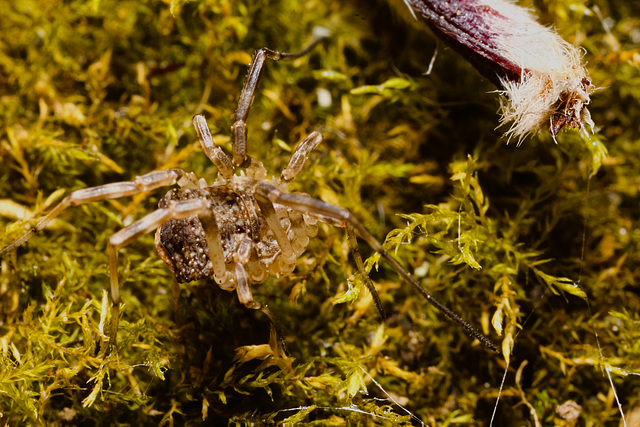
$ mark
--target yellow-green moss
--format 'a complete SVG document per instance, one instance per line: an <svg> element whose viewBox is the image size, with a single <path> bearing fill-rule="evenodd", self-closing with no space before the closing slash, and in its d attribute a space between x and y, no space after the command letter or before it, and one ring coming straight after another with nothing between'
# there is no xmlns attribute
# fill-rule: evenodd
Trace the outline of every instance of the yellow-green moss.
<svg viewBox="0 0 640 427"><path fill-rule="evenodd" d="M280 171L297 141L316 128L327 138L291 187L350 209L381 241L390 232L386 245L432 293L498 342L511 361L494 425L534 425L533 408L541 425L575 425L556 414L557 406L571 399L583 407L577 425L617 425L621 418L606 371L626 412L638 406L640 361L637 209L640 186L640 53L637 45L640 9L623 0L600 1L594 10L586 1L535 1L543 22L582 47L597 91L590 108L599 132L589 140L575 132L560 134L558 146L547 136L531 138L520 147L507 146L499 130L495 89L454 53L441 47L431 75L423 76L438 43L427 34L419 34L391 15L386 4L366 1L80 1L0 1L0 247L6 246L62 197L65 191L127 179L160 168L179 167L211 180L216 172L199 147L189 119L202 110L224 149L230 150L229 129L248 63L256 47L295 52L309 40L315 24L330 28L333 36L308 56L290 63L268 63L249 121L249 151L273 172ZM242 308L234 295L219 290L211 280L182 286L178 313L174 312L170 272L155 253L151 234L119 252L123 304L117 352L106 353L101 328L108 318L106 239L117 230L155 208L161 190L150 194L69 209L49 228L0 261L0 423L7 425L208 424L285 421L324 425L458 424L488 425L505 367L504 358L485 351L412 291L383 261L372 274L390 318L381 323L366 291L352 304L333 304L346 292L353 273L344 231L323 225L291 276L253 287L257 300L269 304L285 327L291 359L269 355L269 321L262 315ZM331 93L331 106L318 106L318 88Z"/></svg>

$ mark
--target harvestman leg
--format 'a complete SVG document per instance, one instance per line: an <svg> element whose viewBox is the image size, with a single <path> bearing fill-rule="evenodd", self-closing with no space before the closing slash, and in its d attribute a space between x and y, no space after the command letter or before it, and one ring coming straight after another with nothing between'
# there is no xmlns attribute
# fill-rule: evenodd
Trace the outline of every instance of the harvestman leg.
<svg viewBox="0 0 640 427"><path fill-rule="evenodd" d="M116 343L119 318L120 290L117 268L117 250L131 243L136 240L141 236L150 232L158 228L171 219L184 219L194 215L206 217L210 214L210 202L200 199L190 199L181 201L171 201L167 208L160 208L112 235L109 240L107 247L107 251L109 267L111 296L112 300L112 315L110 337L110 346L114 347Z"/></svg>
<svg viewBox="0 0 640 427"><path fill-rule="evenodd" d="M284 182L289 182L295 178L302 169L309 155L323 140L322 134L318 131L314 131L306 137L298 144L287 165L281 172L281 180Z"/></svg>
<svg viewBox="0 0 640 427"><path fill-rule="evenodd" d="M289 240L284 229L280 223L280 219L275 212L274 203L290 206L295 208L298 206L290 205L279 200L273 202L270 190L262 191L267 187L278 192L281 195L289 193L283 193L274 186L266 183L260 183L256 189L255 198L270 228L274 233L274 235L282 252L283 262L295 262L296 257L293 251L292 244ZM377 291L365 271L361 256L359 252L355 235L348 225L348 232L350 251L353 257L359 272L363 275L363 279L374 300L374 302L382 318L386 317ZM303 195L298 194L298 196L315 200ZM332 220L337 218L330 217ZM315 213L313 210L309 212Z"/></svg>
<svg viewBox="0 0 640 427"><path fill-rule="evenodd" d="M247 235L245 240L241 243L238 251L234 256L235 272L235 276L237 283L236 289L239 301L248 308L258 310L265 314L269 319L284 354L288 352L282 328L277 318L269 308L259 302L254 300L252 294L249 283L246 270L244 266L249 260L250 254L252 247L252 241ZM243 244L247 245L243 249Z"/></svg>
<svg viewBox="0 0 640 427"><path fill-rule="evenodd" d="M132 195L162 187L176 184L181 177L185 175L184 171L177 169L171 169L167 170L156 171L140 176L136 177L134 181L119 182L77 190L72 192L67 196L33 227L16 241L0 251L0 256L7 252L14 250L47 226L47 224L55 218L68 207L99 201L118 198Z"/></svg>
<svg viewBox="0 0 640 427"><path fill-rule="evenodd" d="M283 170L281 174L281 181L288 182L293 180L297 174L301 171L310 153L322 142L323 138L322 134L318 131L314 131L305 138L296 148L290 159L289 163ZM375 304L380 316L384 319L386 316L383 307L376 289L366 272L362 260L357 243L356 236L351 228L347 227L350 250L354 259L356 266L373 298Z"/></svg>
<svg viewBox="0 0 640 427"><path fill-rule="evenodd" d="M156 171L137 177L132 181L118 182L74 191L67 196L33 227L26 233L13 243L0 251L0 255L17 248L38 232L45 228L48 223L55 218L68 207L99 201L129 196L166 186L175 185L185 175L184 171L177 169L169 169L167 170ZM119 288L117 274L116 249L125 245L134 240L141 235L140 227L160 217L164 210L160 209L111 236L107 250L109 261L111 291L113 306L112 326L111 330L112 342L115 343L119 312ZM180 208L176 208L177 215L181 213Z"/></svg>
<svg viewBox="0 0 640 427"><path fill-rule="evenodd" d="M228 156L224 153L220 147L216 146L211 135L207 122L203 115L195 115L192 120L195 129L202 148L204 152L211 161L217 168L220 174L226 179L228 179L232 177L234 173L234 168Z"/></svg>
<svg viewBox="0 0 640 427"><path fill-rule="evenodd" d="M199 218L203 226L213 265L215 281L224 282L230 278L230 274L226 269L219 229L209 202L202 199L191 199L182 201L171 201L168 207L158 209L112 235L109 240L107 247L112 305L112 315L110 335L110 346L115 347L119 320L120 298L120 288L117 269L117 250L122 248L136 240L141 236L161 227L166 222L172 219L184 219L195 215ZM235 266L236 289L239 301L248 308L262 311L270 320L274 328L282 349L286 354L286 345L280 324L270 309L266 306L254 300L244 265L248 262L251 254L252 243L250 238L246 235L246 239L241 242L233 258Z"/></svg>
<svg viewBox="0 0 640 427"><path fill-rule="evenodd" d="M180 201L171 201L167 207L158 209L112 235L109 240L107 247L107 252L109 265L112 306L112 316L110 338L112 348L116 344L119 319L120 297L120 288L117 270L117 250L122 248L136 240L141 236L161 227L166 222L172 219L183 219L193 216L198 216L203 226L213 265L215 280L227 280L230 274L226 270L219 230L214 216L209 201L201 199L191 199ZM281 344L286 352L286 347L279 323L269 308L254 300L252 294L244 266L249 260L252 242L248 236L241 243L234 257L237 292L239 301L248 308L262 311L271 320Z"/></svg>
<svg viewBox="0 0 640 427"><path fill-rule="evenodd" d="M382 256L403 279L414 287L431 304L453 321L461 326L469 336L477 340L487 348L497 353L498 349L490 340L446 306L437 300L414 279L400 264L396 259L384 250L382 246L348 210L301 194L283 193L276 187L267 183L259 183L256 188L256 193L269 200L273 203L284 205L296 209L329 218L347 227L353 227L368 244Z"/></svg>
<svg viewBox="0 0 640 427"><path fill-rule="evenodd" d="M115 347L116 342L119 318L120 291L117 269L117 250L136 240L141 236L157 228L169 220L185 218L201 212L207 207L207 203L199 199L195 199L179 202L172 201L167 208L161 208L145 216L139 220L115 233L109 239L107 247L112 305L110 340L110 346Z"/></svg>
<svg viewBox="0 0 640 427"><path fill-rule="evenodd" d="M322 41L324 37L318 37L302 50L294 53L277 52L267 48L262 48L256 51L254 55L239 99L234 122L231 129L232 133L233 161L236 165L249 166L244 164L248 159L252 161L254 160L247 156L247 130L246 121L250 111L264 67L266 59L271 59L276 61L296 59L310 52L316 45Z"/></svg>
<svg viewBox="0 0 640 427"><path fill-rule="evenodd" d="M383 307L378 293L374 285L369 276L366 272L359 249L355 232L351 225L347 224L346 228L350 250L356 264L356 266L364 281L366 286L372 297L375 305L382 319L386 319L386 314Z"/></svg>

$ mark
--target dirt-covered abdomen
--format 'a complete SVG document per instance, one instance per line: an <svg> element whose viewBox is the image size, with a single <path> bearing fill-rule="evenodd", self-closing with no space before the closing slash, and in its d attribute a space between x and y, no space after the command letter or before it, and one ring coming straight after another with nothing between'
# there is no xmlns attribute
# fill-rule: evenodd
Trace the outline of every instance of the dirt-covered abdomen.
<svg viewBox="0 0 640 427"><path fill-rule="evenodd" d="M239 242L243 239L250 238L253 242L260 239L261 230L264 226L263 222L256 213L255 201L252 195L241 195L227 187L214 187L199 189L176 188L168 192L159 202L159 207L164 208L173 200L185 200L197 198L209 201L218 227L224 253L225 263L230 261L238 248ZM202 223L196 215L185 219L172 219L161 226L156 233L156 244L158 252L162 258L171 268L176 278L180 283L192 281L212 276L214 272Z"/></svg>

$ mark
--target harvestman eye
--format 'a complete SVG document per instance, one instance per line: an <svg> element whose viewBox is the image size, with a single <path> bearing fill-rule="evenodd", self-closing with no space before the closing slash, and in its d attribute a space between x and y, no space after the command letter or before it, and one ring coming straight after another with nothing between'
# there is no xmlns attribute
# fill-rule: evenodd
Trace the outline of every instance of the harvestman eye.
<svg viewBox="0 0 640 427"><path fill-rule="evenodd" d="M319 38L297 53L284 53L262 48L255 53L239 99L231 134L233 151L231 159L214 142L204 116L193 116L193 125L204 152L218 170L218 175L211 186L187 172L177 169L155 171L136 177L134 181L114 183L73 191L19 239L0 251L0 256L22 245L68 207L93 202L129 196L166 186L175 186L159 202L158 209L112 235L107 246L112 306L110 341L112 348L116 343L120 307L119 282L117 271L117 250L156 229L155 241L158 254L170 267L177 282L182 283L212 277L222 290L236 291L239 300L245 307L263 311L273 323L284 349L284 341L275 317L268 307L253 299L250 285L264 282L270 276L283 277L295 270L296 261L306 249L310 238L315 236L315 223L320 220L346 229L351 251L357 267L362 274L380 315L384 318L384 311L374 285L365 273L356 238L356 233L386 260L397 273L430 303L490 350L497 352L496 346L476 329L426 291L382 246L348 210L302 194L288 192L288 185L302 169L309 155L323 140L322 133L314 131L300 142L280 176L267 179L267 172L262 163L247 154L247 120L267 58L278 61L298 58L310 52L323 38Z"/></svg>

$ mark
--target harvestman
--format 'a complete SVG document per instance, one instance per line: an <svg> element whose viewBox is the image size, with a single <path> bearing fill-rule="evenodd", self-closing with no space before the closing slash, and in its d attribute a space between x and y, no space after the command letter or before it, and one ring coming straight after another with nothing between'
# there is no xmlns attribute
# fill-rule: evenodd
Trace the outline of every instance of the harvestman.
<svg viewBox="0 0 640 427"><path fill-rule="evenodd" d="M346 228L351 250L358 268L362 273L379 312L385 317L377 292L366 274L358 251L355 231L431 304L464 329L467 334L496 353L498 349L489 339L426 291L381 245L347 209L298 193L288 193L288 184L301 170L309 155L323 140L321 133L315 130L298 145L280 176L267 179L267 172L262 163L247 154L247 131L246 122L266 60L290 60L305 55L316 46L321 39L317 39L297 53L283 53L264 48L255 53L239 99L231 136L233 154L231 159L215 144L204 117L200 115L193 116L193 124L203 150L218 170L218 176L211 186L191 173L176 169L155 171L137 177L132 181L114 183L73 191L19 239L0 251L0 256L22 245L68 207L92 202L129 196L166 186L177 185L160 200L158 209L112 235L107 246L112 306L110 341L115 346L119 319L120 299L117 269L117 251L143 235L156 229L155 245L160 256L170 267L177 281L182 283L212 276L221 289L236 290L240 303L249 308L264 311L278 331L277 321L269 309L253 299L250 285L263 282L271 275L278 277L288 275L294 270L297 259L306 249L310 237L315 235L315 224L318 220Z"/></svg>

